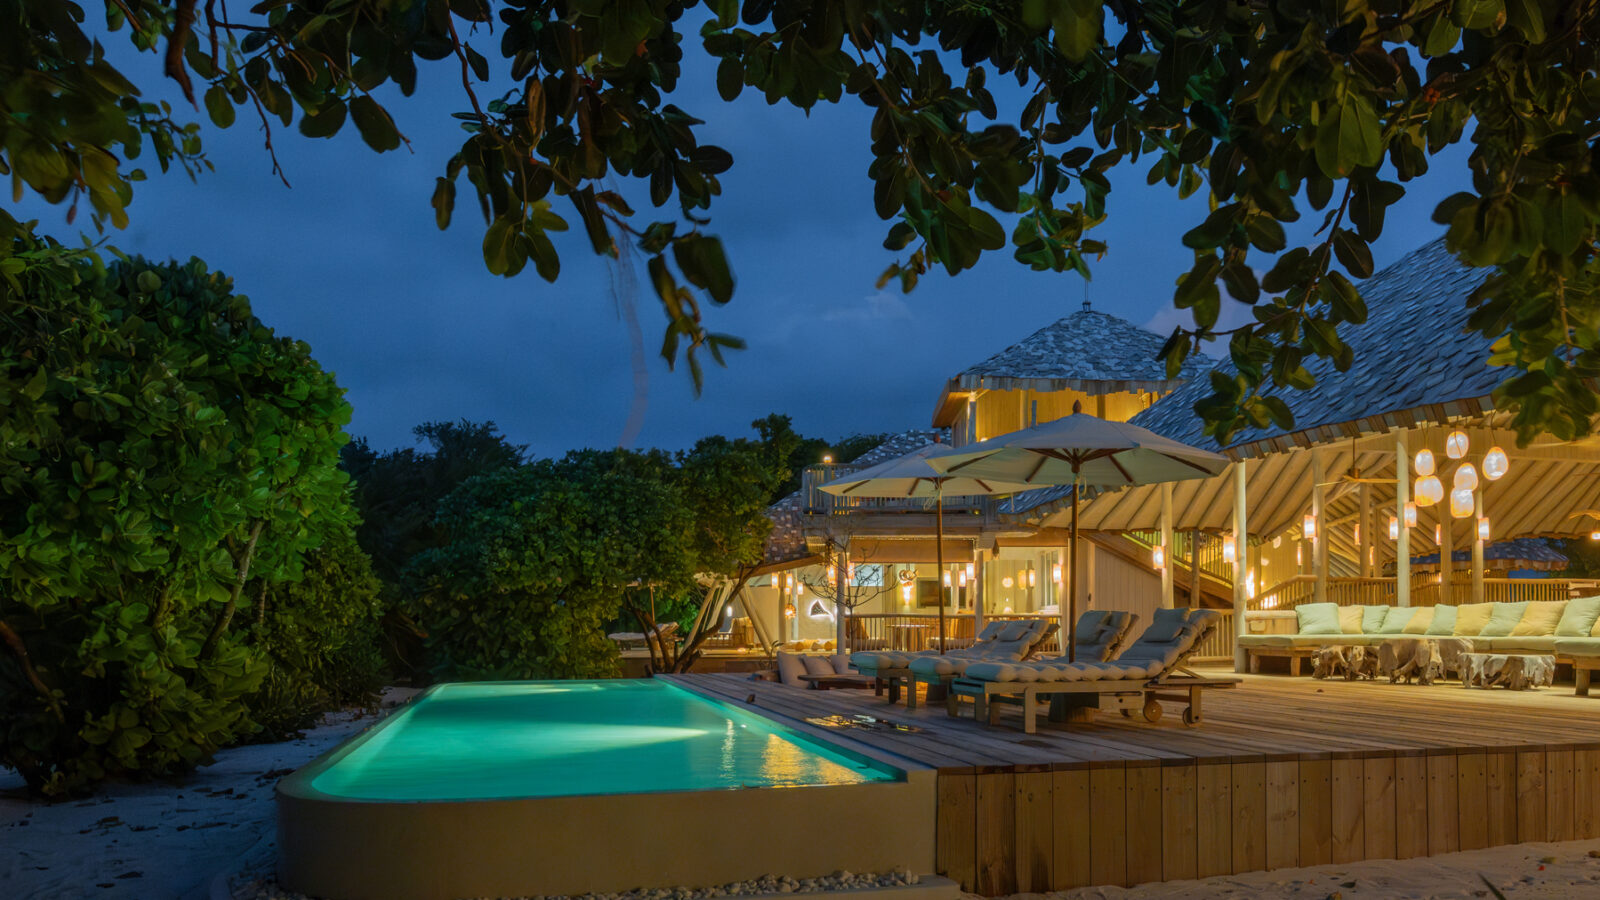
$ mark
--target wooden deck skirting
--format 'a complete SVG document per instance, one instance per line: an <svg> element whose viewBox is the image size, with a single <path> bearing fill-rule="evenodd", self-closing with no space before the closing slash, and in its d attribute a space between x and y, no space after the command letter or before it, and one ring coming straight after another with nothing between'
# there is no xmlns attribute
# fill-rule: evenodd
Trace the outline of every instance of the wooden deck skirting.
<svg viewBox="0 0 1600 900"><path fill-rule="evenodd" d="M1408 858L1522 842L1600 838L1600 708L1562 684L1533 693L1465 690L1453 682L1426 687L1251 676L1240 689L1209 696L1204 726L1185 729L1171 712L1156 726L1101 715L1093 725L1047 725L1035 736L1022 735L1015 711L1007 711L998 730L946 717L940 706L910 712L863 691L805 691L723 675L679 676L684 684L783 719L866 714L915 725L917 732L847 730L848 737L938 769L937 869L970 891L989 896L1097 885L1123 885L1379 858Z"/></svg>

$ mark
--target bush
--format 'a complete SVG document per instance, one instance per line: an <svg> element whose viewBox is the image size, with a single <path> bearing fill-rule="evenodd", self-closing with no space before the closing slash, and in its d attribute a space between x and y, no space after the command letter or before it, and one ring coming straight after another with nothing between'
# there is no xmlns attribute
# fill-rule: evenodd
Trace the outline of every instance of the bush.
<svg viewBox="0 0 1600 900"><path fill-rule="evenodd" d="M206 761L214 750L256 730L246 704L272 668L240 633L253 599L300 578L306 553L349 532L354 524L347 478L336 465L350 411L332 377L316 364L304 343L277 336L252 315L248 301L201 262L159 265L135 258L105 268L92 256L26 237L0 252L0 765L16 767L36 790L61 794L110 775L167 773Z"/></svg>

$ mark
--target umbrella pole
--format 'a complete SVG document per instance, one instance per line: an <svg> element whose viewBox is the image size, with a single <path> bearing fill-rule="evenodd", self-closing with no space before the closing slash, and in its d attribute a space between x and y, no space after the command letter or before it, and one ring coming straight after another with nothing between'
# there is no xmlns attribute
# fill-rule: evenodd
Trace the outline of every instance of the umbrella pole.
<svg viewBox="0 0 1600 900"><path fill-rule="evenodd" d="M945 631L945 588L943 582L946 575L943 565L942 546L943 541L942 484L936 484L936 556L938 571L936 575L936 583L939 593L938 619L939 629L939 651L942 655L946 652Z"/></svg>
<svg viewBox="0 0 1600 900"><path fill-rule="evenodd" d="M1077 466L1073 465L1074 476L1072 494L1071 517L1069 536L1069 556L1068 653L1069 662L1075 660L1077 610L1076 606L1077 594L1077 553L1078 531L1079 491Z"/></svg>

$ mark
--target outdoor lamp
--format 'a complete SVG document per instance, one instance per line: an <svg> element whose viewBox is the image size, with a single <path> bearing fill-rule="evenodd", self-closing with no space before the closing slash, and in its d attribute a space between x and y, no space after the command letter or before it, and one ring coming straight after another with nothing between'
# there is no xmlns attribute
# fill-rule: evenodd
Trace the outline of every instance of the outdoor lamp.
<svg viewBox="0 0 1600 900"><path fill-rule="evenodd" d="M1414 459L1414 467L1416 474L1420 477L1431 476L1435 472L1434 457L1430 450L1426 449L1422 449L1417 452Z"/></svg>
<svg viewBox="0 0 1600 900"><path fill-rule="evenodd" d="M1442 544L1442 526L1436 523L1434 535L1436 545Z"/></svg>
<svg viewBox="0 0 1600 900"><path fill-rule="evenodd" d="M1058 584L1062 583L1062 565L1058 563L1053 566L1053 581Z"/></svg>
<svg viewBox="0 0 1600 900"><path fill-rule="evenodd" d="M826 576L829 583L832 584L836 583L837 579L837 571L835 566L829 565L827 569Z"/></svg>
<svg viewBox="0 0 1600 900"><path fill-rule="evenodd" d="M1456 518L1465 518L1473 514L1475 505L1473 492L1471 489L1457 488L1450 493L1450 514Z"/></svg>
<svg viewBox="0 0 1600 900"><path fill-rule="evenodd" d="M1159 545L1152 547L1152 566L1157 570L1163 570L1165 566L1165 559L1164 548Z"/></svg>
<svg viewBox="0 0 1600 900"><path fill-rule="evenodd" d="M911 601L912 593L912 584L909 582L905 582L901 587L901 591L903 602L908 605Z"/></svg>
<svg viewBox="0 0 1600 900"><path fill-rule="evenodd" d="M946 589L950 587L952 582L950 571L944 570L942 578L943 585Z"/></svg>
<svg viewBox="0 0 1600 900"><path fill-rule="evenodd" d="M1417 503L1421 506L1431 506L1444 500L1444 492L1442 484L1436 475L1428 475L1417 479L1414 488Z"/></svg>
<svg viewBox="0 0 1600 900"><path fill-rule="evenodd" d="M1007 589L1010 589L1014 584L1014 579L1010 576L1006 576L1002 578L1002 586Z"/></svg>
<svg viewBox="0 0 1600 900"><path fill-rule="evenodd" d="M1307 514L1303 517L1302 524L1302 532L1305 539L1314 542L1316 539L1316 534L1317 522L1314 514Z"/></svg>
<svg viewBox="0 0 1600 900"><path fill-rule="evenodd" d="M854 583L856 579L855 572L855 566L853 562L847 564L846 568L847 578L849 582Z"/></svg>
<svg viewBox="0 0 1600 900"><path fill-rule="evenodd" d="M805 588L805 582L796 582L794 585L794 593L796 597L803 595Z"/></svg>
<svg viewBox="0 0 1600 900"><path fill-rule="evenodd" d="M1303 544L1296 544L1296 562L1297 566L1303 565Z"/></svg>
<svg viewBox="0 0 1600 900"><path fill-rule="evenodd" d="M975 566L973 562L968 562L965 567L965 571L968 578L972 578L975 577Z"/></svg>
<svg viewBox="0 0 1600 900"><path fill-rule="evenodd" d="M968 582L968 574L964 567L963 569L958 570L958 583L961 588L965 589Z"/></svg>
<svg viewBox="0 0 1600 900"><path fill-rule="evenodd" d="M1486 516L1479 516L1477 520L1477 535L1479 539L1486 542L1490 540L1490 519Z"/></svg>
<svg viewBox="0 0 1600 900"><path fill-rule="evenodd" d="M1223 540L1223 561L1229 563L1235 562L1237 557L1236 540L1235 536L1231 535L1226 535Z"/></svg>
<svg viewBox="0 0 1600 900"><path fill-rule="evenodd" d="M1447 456L1452 459L1459 459L1465 456L1468 450L1468 436L1460 429L1452 431L1447 437L1445 446Z"/></svg>
<svg viewBox="0 0 1600 900"><path fill-rule="evenodd" d="M1030 567L1027 571L1028 579L1028 586L1033 589L1037 584L1037 579L1036 570Z"/></svg>
<svg viewBox="0 0 1600 900"><path fill-rule="evenodd" d="M1405 527L1410 528L1417 526L1417 505L1413 502L1409 502L1405 505L1404 512Z"/></svg>
<svg viewBox="0 0 1600 900"><path fill-rule="evenodd" d="M1463 463L1455 472L1453 478L1453 488L1458 491L1463 489L1471 491L1477 488L1479 482L1476 469L1471 463Z"/></svg>
<svg viewBox="0 0 1600 900"><path fill-rule="evenodd" d="M1399 520L1394 516L1389 516L1389 536L1391 540L1397 540L1399 535Z"/></svg>
<svg viewBox="0 0 1600 900"><path fill-rule="evenodd" d="M1600 531L1592 531L1589 536L1590 540L1595 541L1600 541Z"/></svg>
<svg viewBox="0 0 1600 900"><path fill-rule="evenodd" d="M1494 446L1488 451L1482 462L1484 477L1491 481L1497 480L1508 473L1509 462L1504 450L1498 446Z"/></svg>
<svg viewBox="0 0 1600 900"><path fill-rule="evenodd" d="M796 606L792 603L787 603L784 608L784 614L786 618L793 618L796 613Z"/></svg>
<svg viewBox="0 0 1600 900"><path fill-rule="evenodd" d="M822 462L825 464L832 464L832 455L824 455L822 458Z"/></svg>

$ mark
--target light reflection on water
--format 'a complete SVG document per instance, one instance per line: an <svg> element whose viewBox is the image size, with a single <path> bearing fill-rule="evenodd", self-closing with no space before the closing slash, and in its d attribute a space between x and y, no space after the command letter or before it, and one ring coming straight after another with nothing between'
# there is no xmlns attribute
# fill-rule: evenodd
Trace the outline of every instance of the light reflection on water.
<svg viewBox="0 0 1600 900"><path fill-rule="evenodd" d="M398 714L398 718L313 780L316 790L353 799L394 800L476 799L862 783L896 779L897 773L881 770L781 728L760 716L712 702L660 681L585 682L446 685Z"/></svg>

